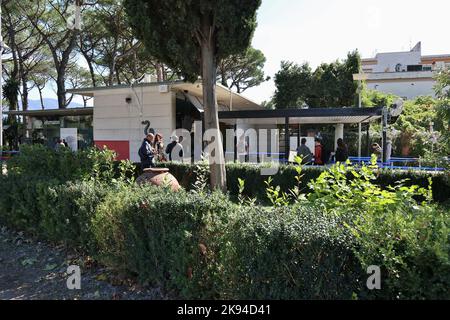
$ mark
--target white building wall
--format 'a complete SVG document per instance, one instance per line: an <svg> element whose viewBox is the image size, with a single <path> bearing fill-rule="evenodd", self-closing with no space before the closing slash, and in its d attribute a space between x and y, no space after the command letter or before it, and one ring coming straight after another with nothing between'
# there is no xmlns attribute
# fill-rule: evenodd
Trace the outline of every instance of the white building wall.
<svg viewBox="0 0 450 320"><path fill-rule="evenodd" d="M406 70L407 65L417 65L421 64L421 52L417 51L411 52L386 53L378 54L376 58L379 63L373 67L373 72L395 72L397 64L401 64Z"/></svg>
<svg viewBox="0 0 450 320"><path fill-rule="evenodd" d="M139 162L138 151L144 137L144 126L141 121L150 120L152 129L153 127L157 133L163 134L165 146L169 143L170 137L175 129L176 121L176 108L175 93L170 91L167 93L160 93L158 85L153 87L144 87L117 89L118 88L101 90L95 92L94 124L94 141L129 141L130 147L129 153L131 162ZM126 98L131 98L131 104L126 102Z"/></svg>
<svg viewBox="0 0 450 320"><path fill-rule="evenodd" d="M401 82L389 82L367 83L368 89L375 90L396 95L400 97L405 98L409 100L413 99L419 96L424 96L429 95L434 96L434 89L435 81L403 81Z"/></svg>

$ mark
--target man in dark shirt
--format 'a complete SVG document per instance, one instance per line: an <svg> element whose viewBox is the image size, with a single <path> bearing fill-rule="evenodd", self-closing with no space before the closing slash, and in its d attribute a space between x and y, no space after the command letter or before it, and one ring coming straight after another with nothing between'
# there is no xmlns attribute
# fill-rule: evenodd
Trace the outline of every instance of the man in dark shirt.
<svg viewBox="0 0 450 320"><path fill-rule="evenodd" d="M143 141L138 153L141 161L142 169L144 169L154 167L154 161L155 151L153 147L154 135L150 132Z"/></svg>
<svg viewBox="0 0 450 320"><path fill-rule="evenodd" d="M344 163L347 161L348 157L348 148L346 144L344 142L342 138L339 138L337 141L337 146L338 144L335 154L335 158L336 162Z"/></svg>
<svg viewBox="0 0 450 320"><path fill-rule="evenodd" d="M310 149L306 146L307 140L308 139L304 138L301 141L301 146L297 148L297 155L303 159L302 163L305 164L307 164L311 162L313 157L313 155Z"/></svg>

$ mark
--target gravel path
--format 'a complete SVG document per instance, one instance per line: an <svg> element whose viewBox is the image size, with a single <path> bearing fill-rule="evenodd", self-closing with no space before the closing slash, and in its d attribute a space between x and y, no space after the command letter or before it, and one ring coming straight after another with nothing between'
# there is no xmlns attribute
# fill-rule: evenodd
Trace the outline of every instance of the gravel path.
<svg viewBox="0 0 450 320"><path fill-rule="evenodd" d="M98 265L89 258L78 253L69 251L62 246L54 246L25 237L23 233L17 233L0 226L0 300L123 300L166 300L167 298L159 289L149 288L139 286L135 282ZM68 290L67 285L67 269L68 265L79 265L81 272L81 290Z"/></svg>

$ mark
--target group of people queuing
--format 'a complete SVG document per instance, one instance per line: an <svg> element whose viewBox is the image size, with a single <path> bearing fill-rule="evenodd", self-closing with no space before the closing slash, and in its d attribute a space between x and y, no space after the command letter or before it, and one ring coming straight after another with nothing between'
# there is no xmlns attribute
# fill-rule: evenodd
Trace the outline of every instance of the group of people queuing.
<svg viewBox="0 0 450 320"><path fill-rule="evenodd" d="M307 139L303 138L301 141L301 145L297 148L297 155L301 157L303 164L307 164L324 165L330 162L339 162L343 163L347 161L349 157L348 152L348 146L341 137L337 141L337 147L335 152L327 152L324 147L320 138L315 138L314 155L307 145Z"/></svg>
<svg viewBox="0 0 450 320"><path fill-rule="evenodd" d="M171 142L164 149L163 135L158 133L154 134L149 132L144 139L139 149L138 154L140 158L142 167L143 169L155 167L156 163L159 162L175 161L182 160L184 155L183 147L181 143L182 141L182 137L178 138L175 134L171 138Z"/></svg>

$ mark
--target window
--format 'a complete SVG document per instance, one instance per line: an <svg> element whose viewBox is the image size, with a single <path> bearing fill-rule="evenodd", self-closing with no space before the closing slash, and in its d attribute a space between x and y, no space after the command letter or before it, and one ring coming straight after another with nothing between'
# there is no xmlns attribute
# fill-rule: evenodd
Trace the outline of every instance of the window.
<svg viewBox="0 0 450 320"><path fill-rule="evenodd" d="M408 65L407 67L407 71L410 72L421 71L423 70L423 66L421 65Z"/></svg>

